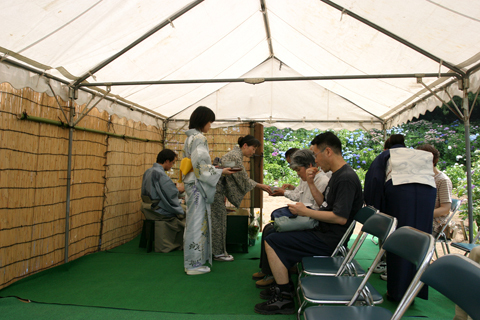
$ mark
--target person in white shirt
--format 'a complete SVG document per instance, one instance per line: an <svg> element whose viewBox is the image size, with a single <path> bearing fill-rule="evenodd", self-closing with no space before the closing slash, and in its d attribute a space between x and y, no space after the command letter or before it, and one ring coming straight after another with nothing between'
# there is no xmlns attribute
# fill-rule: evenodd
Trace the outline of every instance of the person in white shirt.
<svg viewBox="0 0 480 320"><path fill-rule="evenodd" d="M332 173L331 172L325 173L316 166L314 153L309 149L303 149L295 152L290 158L290 167L295 170L301 179L301 183L292 192L285 191L285 196L298 203L301 203L314 210L318 210L323 203L323 193L327 186ZM260 267L262 271L255 273L252 277L256 282L257 288L268 288L274 281L267 259L263 239L274 231L273 223L269 223L264 227L262 235L262 244L260 262ZM272 212L272 220L277 217L284 216L294 216L288 207L282 207Z"/></svg>

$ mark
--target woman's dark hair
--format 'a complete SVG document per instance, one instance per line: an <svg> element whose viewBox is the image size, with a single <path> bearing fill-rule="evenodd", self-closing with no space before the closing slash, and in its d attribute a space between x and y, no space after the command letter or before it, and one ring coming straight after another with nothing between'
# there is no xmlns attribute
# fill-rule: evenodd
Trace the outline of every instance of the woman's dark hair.
<svg viewBox="0 0 480 320"><path fill-rule="evenodd" d="M196 129L200 131L210 122L214 122L215 120L215 115L213 111L207 107L203 106L198 106L193 112L190 117L189 125L189 129Z"/></svg>
<svg viewBox="0 0 480 320"><path fill-rule="evenodd" d="M238 142L240 149L246 142L247 146L261 147L259 146L261 145L260 141L253 136L251 135L246 135L246 136L238 138Z"/></svg>
<svg viewBox="0 0 480 320"><path fill-rule="evenodd" d="M388 138L384 143L384 150L386 150L390 149L392 145L391 142L390 138Z"/></svg>
<svg viewBox="0 0 480 320"><path fill-rule="evenodd" d="M163 149L157 156L157 163L162 164L167 160L171 162L172 161L176 158L177 158L177 155L173 150L169 149Z"/></svg>
<svg viewBox="0 0 480 320"><path fill-rule="evenodd" d="M399 144L404 146L405 148L404 135L400 134L394 134L392 135L391 135L389 139L390 139L390 145L393 146Z"/></svg>
<svg viewBox="0 0 480 320"><path fill-rule="evenodd" d="M298 148L292 148L288 149L285 153L285 158L290 157L291 159L291 156L297 151L301 149Z"/></svg>
<svg viewBox="0 0 480 320"><path fill-rule="evenodd" d="M430 152L433 154L433 165L436 166L439 160L440 156L440 152L433 146L429 144L422 144L424 145L417 146L416 149L425 151Z"/></svg>

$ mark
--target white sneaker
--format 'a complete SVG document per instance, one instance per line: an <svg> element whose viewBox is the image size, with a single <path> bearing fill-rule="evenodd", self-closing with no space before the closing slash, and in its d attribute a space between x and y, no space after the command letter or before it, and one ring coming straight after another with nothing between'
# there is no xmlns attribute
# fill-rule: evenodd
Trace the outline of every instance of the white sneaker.
<svg viewBox="0 0 480 320"><path fill-rule="evenodd" d="M224 254L220 254L222 255L214 255L214 260L219 261L234 261L234 257L231 255L226 254L226 255Z"/></svg>
<svg viewBox="0 0 480 320"><path fill-rule="evenodd" d="M373 273L385 273L387 269L387 265L385 261L380 261L375 267L373 271Z"/></svg>
<svg viewBox="0 0 480 320"><path fill-rule="evenodd" d="M209 267L207 266L200 266L202 267L192 268L186 268L185 271L187 275L196 275L208 273L211 271Z"/></svg>
<svg viewBox="0 0 480 320"><path fill-rule="evenodd" d="M380 277L382 280L387 281L388 281L387 278L388 280L387 273L386 271L385 273L381 274Z"/></svg>

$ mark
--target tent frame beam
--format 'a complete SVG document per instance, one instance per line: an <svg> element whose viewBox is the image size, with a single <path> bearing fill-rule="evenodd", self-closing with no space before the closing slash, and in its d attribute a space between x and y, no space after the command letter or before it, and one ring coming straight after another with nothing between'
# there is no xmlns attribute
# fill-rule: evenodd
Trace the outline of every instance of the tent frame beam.
<svg viewBox="0 0 480 320"><path fill-rule="evenodd" d="M260 0L261 11L263 15L264 25L265 25L266 39L268 43L270 57L274 57L274 53L271 36L270 27L267 10L265 0Z"/></svg>
<svg viewBox="0 0 480 320"><path fill-rule="evenodd" d="M122 106L127 108L141 113L146 114L154 118L164 121L166 117L153 111L144 108L132 102L128 101L124 99L117 99L113 97L107 96L104 99ZM56 81L65 85L70 86L69 82L65 80L49 74L45 72L24 64L6 58L1 61L2 62L25 70L39 75L43 77L48 80L50 79ZM96 88L96 90L87 88L78 88L78 89L94 96L98 95L98 92L102 92Z"/></svg>
<svg viewBox="0 0 480 320"><path fill-rule="evenodd" d="M186 6L166 19L130 44L112 56L108 58L81 76L74 82L72 86L76 88L81 83L109 64L128 51L148 38L155 33L163 28L168 25L172 25L172 22L201 3L205 0L196 0Z"/></svg>
<svg viewBox="0 0 480 320"><path fill-rule="evenodd" d="M445 102L442 98L438 96L436 92L435 92L429 87L420 79L417 82L421 83L425 88L426 89L433 95L453 113L459 118L462 119L463 117L463 115L456 104L454 104L456 111ZM453 103L453 98L452 101Z"/></svg>
<svg viewBox="0 0 480 320"><path fill-rule="evenodd" d="M86 83L82 83L77 86L82 87L115 86L140 85L151 85L174 84L184 84L207 83L226 83L243 82L251 84L259 84L264 82L283 81L311 81L334 80L374 79L414 78L436 78L447 77L445 78L455 77L461 79L459 75L455 73L412 73L410 74L385 74L363 75L342 75L318 76L279 77L253 78L231 78L209 79L200 79L168 80L136 81L103 82Z"/></svg>
<svg viewBox="0 0 480 320"><path fill-rule="evenodd" d="M329 0L319 0L342 12L342 14L347 14L353 18L384 34L389 37L399 42L421 54L435 61L441 65L443 65L456 73L461 76L465 76L465 72L460 69L456 66L438 57L406 40L391 32L358 15L351 11Z"/></svg>
<svg viewBox="0 0 480 320"><path fill-rule="evenodd" d="M267 123L271 124L278 123L298 123L300 120L285 120L263 119L249 119L241 120L243 119L238 120L228 119L216 119L215 122L217 123L221 122L234 123ZM333 120L308 120L306 119L301 121L304 123L340 123L338 122L347 123L378 123L383 125L385 123L379 119L380 120L341 120L341 121L337 119ZM174 120L170 120L167 122L188 122L190 119L176 119Z"/></svg>

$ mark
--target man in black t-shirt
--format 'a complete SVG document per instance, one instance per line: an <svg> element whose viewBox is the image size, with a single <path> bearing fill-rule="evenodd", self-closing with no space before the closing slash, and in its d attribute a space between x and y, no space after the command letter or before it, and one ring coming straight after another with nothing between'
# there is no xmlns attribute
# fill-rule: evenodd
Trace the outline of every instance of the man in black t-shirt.
<svg viewBox="0 0 480 320"><path fill-rule="evenodd" d="M317 165L325 172L332 171L331 178L324 193L311 191L317 203L323 203L319 210L308 209L303 203L290 204L289 207L292 213L302 216L307 216L319 220L319 225L314 229L301 231L281 232L273 232L265 238L265 248L269 264L276 282L274 287L264 290L260 293L260 297L269 300L255 306L255 312L263 314L293 314L296 310L293 295L294 287L288 276L288 269L307 256L327 256L331 255L357 212L363 205L362 187L358 176L343 158L341 142L336 135L331 132L326 132L316 136L311 143ZM317 168L309 168L307 172L307 183L312 184Z"/></svg>

